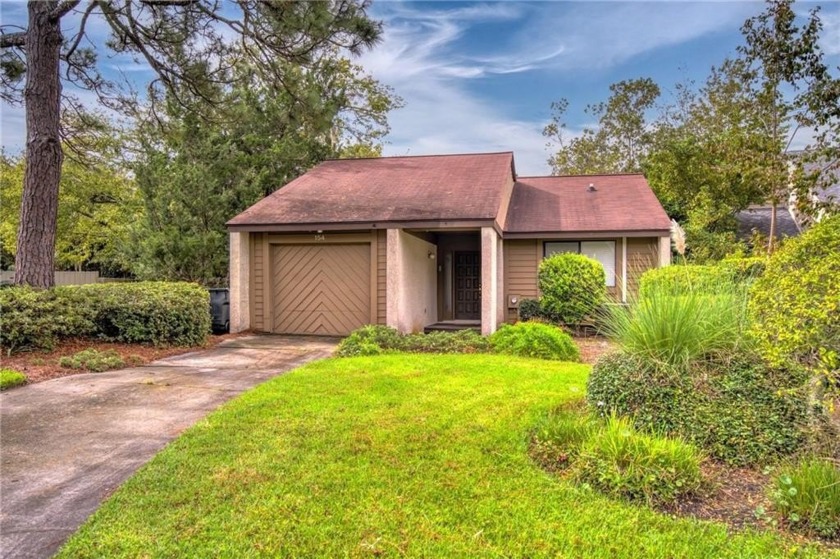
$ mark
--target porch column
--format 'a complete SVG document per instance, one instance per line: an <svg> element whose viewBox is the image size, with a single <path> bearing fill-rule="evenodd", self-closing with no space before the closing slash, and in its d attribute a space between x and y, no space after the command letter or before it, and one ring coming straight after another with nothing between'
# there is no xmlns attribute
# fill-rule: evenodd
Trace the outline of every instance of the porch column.
<svg viewBox="0 0 840 559"><path fill-rule="evenodd" d="M229 308L230 332L235 333L250 329L250 232L229 232L230 240L229 287L230 295Z"/></svg>
<svg viewBox="0 0 840 559"><path fill-rule="evenodd" d="M491 227L482 227L481 232L481 330L483 335L492 334L498 327L498 302L499 282L498 271L499 247L500 241L495 229Z"/></svg>
<svg viewBox="0 0 840 559"><path fill-rule="evenodd" d="M400 296L400 286L402 282L402 248L400 236L400 231L397 229L387 229L386 240L386 325L399 330L400 328L399 304Z"/></svg>
<svg viewBox="0 0 840 559"><path fill-rule="evenodd" d="M659 266L662 267L667 266L671 264L671 240L669 236L667 237L659 237Z"/></svg>

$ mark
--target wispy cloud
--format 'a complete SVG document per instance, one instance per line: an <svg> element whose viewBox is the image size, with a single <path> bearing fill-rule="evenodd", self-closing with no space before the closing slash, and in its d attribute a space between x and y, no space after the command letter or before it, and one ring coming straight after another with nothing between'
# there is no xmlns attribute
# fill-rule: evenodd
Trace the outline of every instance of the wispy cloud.
<svg viewBox="0 0 840 559"><path fill-rule="evenodd" d="M720 28L736 26L752 8L727 4L670 6L661 4L583 3L491 3L453 9L416 8L400 3L385 3L377 13L387 23L383 45L362 57L362 63L377 78L393 87L406 101L406 107L391 115L392 131L386 154L514 150L521 173L536 174L548 172L546 143L541 131L549 117L547 105L541 119L518 118L514 105L489 90L483 91L484 78L513 74L585 71L593 67L609 67L651 50L699 37ZM483 40L478 46L468 39L482 34L482 26L496 33L491 41Z"/></svg>

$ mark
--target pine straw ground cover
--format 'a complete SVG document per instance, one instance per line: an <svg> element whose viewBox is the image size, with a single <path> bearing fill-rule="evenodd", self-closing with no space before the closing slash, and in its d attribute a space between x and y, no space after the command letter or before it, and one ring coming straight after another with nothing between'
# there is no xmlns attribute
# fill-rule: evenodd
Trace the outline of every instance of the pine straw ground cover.
<svg viewBox="0 0 840 559"><path fill-rule="evenodd" d="M167 357L204 349L208 349L227 339L238 337L245 334L209 335L205 344L201 346L183 347L162 347L140 344L110 343L87 339L72 339L61 341L51 350L37 350L6 355L4 351L0 357L1 367L15 370L25 374L30 384L70 375L90 372L84 369L76 369L60 366L61 358L72 356L83 350L92 349L103 352L114 350L125 363L125 367L136 366Z"/></svg>
<svg viewBox="0 0 840 559"><path fill-rule="evenodd" d="M671 517L643 506L616 501L547 473L528 455L528 434L537 419L558 405L581 398L590 366L497 355L396 355L323 360L276 378L228 403L167 447L112 496L59 553L59 557L567 557L624 558L821 557L825 548L797 543L776 533L734 532L723 524Z"/></svg>

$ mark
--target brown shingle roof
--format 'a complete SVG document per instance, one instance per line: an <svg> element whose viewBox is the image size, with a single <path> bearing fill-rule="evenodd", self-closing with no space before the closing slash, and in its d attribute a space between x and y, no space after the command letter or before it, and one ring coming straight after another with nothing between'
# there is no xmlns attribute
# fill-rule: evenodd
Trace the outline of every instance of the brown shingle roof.
<svg viewBox="0 0 840 559"><path fill-rule="evenodd" d="M365 159L331 160L322 163L229 221L228 225L258 225L367 223L397 221L492 220L496 217L506 185L513 180L513 153L505 152L480 154L396 157Z"/></svg>
<svg viewBox="0 0 840 559"><path fill-rule="evenodd" d="M623 175L559 176L555 177L522 177L516 182L504 229L507 233L642 231L668 231L671 223L664 210L643 176L639 174ZM595 191L589 191L589 184L594 185Z"/></svg>

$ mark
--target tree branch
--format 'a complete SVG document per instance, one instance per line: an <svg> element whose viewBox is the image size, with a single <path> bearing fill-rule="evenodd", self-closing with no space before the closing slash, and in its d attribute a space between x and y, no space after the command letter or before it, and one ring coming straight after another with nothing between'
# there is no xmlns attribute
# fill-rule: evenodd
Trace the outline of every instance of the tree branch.
<svg viewBox="0 0 840 559"><path fill-rule="evenodd" d="M50 14L50 20L56 21L60 19L79 4L82 0L63 0Z"/></svg>
<svg viewBox="0 0 840 559"><path fill-rule="evenodd" d="M21 47L25 46L26 32L15 32L17 33L4 34L0 35L0 48L4 49L6 48Z"/></svg>
<svg viewBox="0 0 840 559"><path fill-rule="evenodd" d="M76 50L85 34L86 23L93 10L97 6L96 2L93 0L91 2L85 10L82 17L77 34L73 42L65 54L65 59L69 61Z"/></svg>

